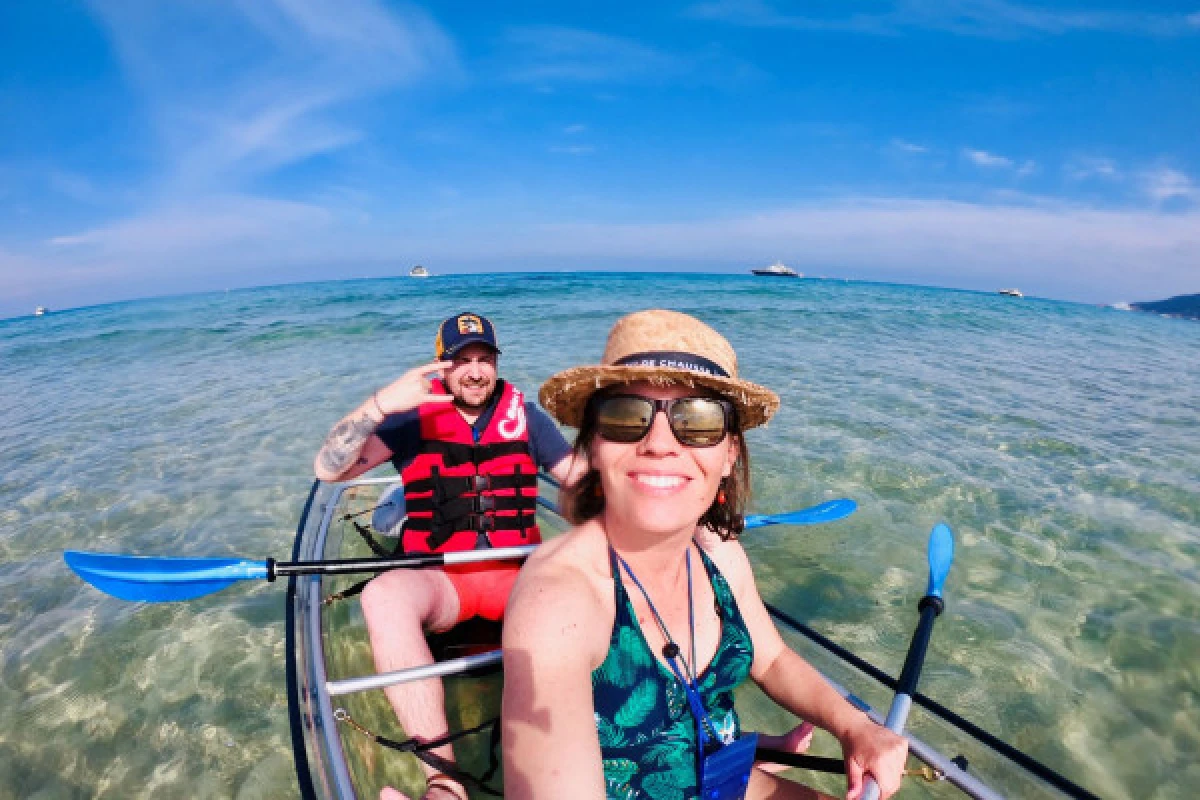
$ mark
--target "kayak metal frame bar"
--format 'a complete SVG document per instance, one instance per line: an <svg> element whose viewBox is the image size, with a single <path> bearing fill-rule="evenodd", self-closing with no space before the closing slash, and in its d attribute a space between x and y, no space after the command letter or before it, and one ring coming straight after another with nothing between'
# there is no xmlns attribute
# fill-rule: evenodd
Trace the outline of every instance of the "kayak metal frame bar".
<svg viewBox="0 0 1200 800"><path fill-rule="evenodd" d="M954 785L974 800L1007 800L1004 796L961 768L950 759L934 748L906 731L900 734L908 741L910 752L920 760L943 775L946 781ZM822 673L826 681L850 703L866 713L873 721L882 726L886 723L884 717L864 701Z"/></svg>
<svg viewBox="0 0 1200 800"><path fill-rule="evenodd" d="M325 685L329 696L339 696L433 678L437 678L464 673L486 668L502 662L502 651L497 649L483 653L470 655L426 665L336 681L327 681Z"/></svg>

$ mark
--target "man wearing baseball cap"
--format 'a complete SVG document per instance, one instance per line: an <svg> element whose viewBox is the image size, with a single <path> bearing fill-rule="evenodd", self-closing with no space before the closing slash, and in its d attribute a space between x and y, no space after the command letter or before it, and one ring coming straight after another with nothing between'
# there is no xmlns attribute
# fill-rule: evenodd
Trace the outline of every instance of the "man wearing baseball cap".
<svg viewBox="0 0 1200 800"><path fill-rule="evenodd" d="M545 469L565 484L575 478L571 449L545 411L497 375L499 346L494 325L482 315L465 312L443 321L435 338L435 361L410 370L391 384L377 390L334 427L314 461L316 476L323 481L350 480L390 459L404 483L380 503L407 511L402 528L380 532L399 537L402 553L447 552L538 543L541 538L535 522L538 468ZM361 602L377 668L381 673L433 662L425 633L442 632L473 617L499 621L520 565L514 561L499 561L442 568L383 572L362 591ZM441 681L421 681L386 689L387 696L408 736L425 741L447 734ZM426 798L467 797L462 784L422 763L430 780ZM454 759L449 744L432 752L445 759ZM381 798L402 796L385 788Z"/></svg>

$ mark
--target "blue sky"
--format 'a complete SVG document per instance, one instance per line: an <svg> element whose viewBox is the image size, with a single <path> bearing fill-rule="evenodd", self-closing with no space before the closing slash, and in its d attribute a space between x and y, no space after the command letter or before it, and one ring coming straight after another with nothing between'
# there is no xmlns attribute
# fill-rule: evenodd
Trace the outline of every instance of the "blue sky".
<svg viewBox="0 0 1200 800"><path fill-rule="evenodd" d="M441 273L500 270L619 269L732 271L781 259L809 274L985 289L1014 285L1032 294L1093 302L1148 299L1200 290L1200 3L1020 2L1005 0L828 1L718 0L674 3L393 3L374 0L49 0L0 6L0 315L161 294L303 280L403 274L415 262Z"/></svg>

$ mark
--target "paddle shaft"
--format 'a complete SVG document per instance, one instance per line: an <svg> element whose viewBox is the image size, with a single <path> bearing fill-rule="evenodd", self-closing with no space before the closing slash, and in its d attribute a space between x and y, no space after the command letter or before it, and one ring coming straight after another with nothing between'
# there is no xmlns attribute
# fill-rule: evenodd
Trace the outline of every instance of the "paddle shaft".
<svg viewBox="0 0 1200 800"><path fill-rule="evenodd" d="M523 558L534 552L536 545L525 545L515 547L493 548L447 553L410 554L392 559L365 558L299 562L276 562L272 559L267 559L267 580L272 581L277 577L287 577L295 575L333 575L380 571L402 568L417 568Z"/></svg>
<svg viewBox="0 0 1200 800"><path fill-rule="evenodd" d="M903 733L906 722L912 703L912 696L915 692L934 624L944 607L944 603L940 597L928 594L919 601L920 620L910 644L898 683L897 690L884 724L891 731L899 735ZM869 778L861 800L879 800L880 791L875 779Z"/></svg>

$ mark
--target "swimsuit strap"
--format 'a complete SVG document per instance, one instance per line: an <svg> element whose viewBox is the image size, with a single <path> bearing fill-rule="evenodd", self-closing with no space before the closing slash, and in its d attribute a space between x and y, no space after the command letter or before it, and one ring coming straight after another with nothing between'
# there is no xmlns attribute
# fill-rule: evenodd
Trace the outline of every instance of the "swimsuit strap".
<svg viewBox="0 0 1200 800"><path fill-rule="evenodd" d="M689 627L691 650L691 666L684 658L647 591L627 562L609 544L609 548L615 560L632 580L644 597L667 643L662 651L672 671L683 686L691 712L696 722L700 752L706 752L709 742L717 738L715 729L699 691L696 664L694 599L691 568L690 547L685 552L685 563L688 591Z"/></svg>

